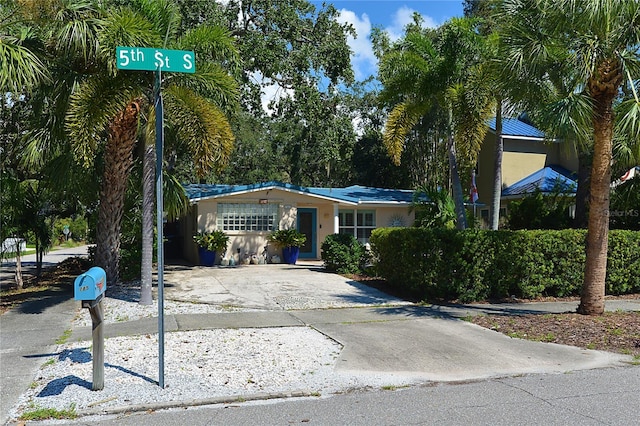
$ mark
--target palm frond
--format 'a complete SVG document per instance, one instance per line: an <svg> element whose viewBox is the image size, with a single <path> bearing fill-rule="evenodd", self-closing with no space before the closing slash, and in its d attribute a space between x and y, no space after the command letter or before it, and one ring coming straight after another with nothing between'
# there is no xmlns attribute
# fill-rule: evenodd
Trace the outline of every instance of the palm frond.
<svg viewBox="0 0 640 426"><path fill-rule="evenodd" d="M459 84L449 88L448 93L453 111L454 123L454 138L457 154L471 166L475 162L489 128L486 122L494 112L495 102L490 90L483 88L480 81L471 78L466 84Z"/></svg>
<svg viewBox="0 0 640 426"><path fill-rule="evenodd" d="M640 164L640 103L634 99L630 99L620 104L616 109L616 114L619 118L616 122L615 132L616 137L613 145L615 161L624 165L625 167L629 167Z"/></svg>
<svg viewBox="0 0 640 426"><path fill-rule="evenodd" d="M55 44L55 48L65 56L73 60L80 59L86 64L93 62L99 53L98 35L101 25L101 20L95 17L87 16L89 13L83 13L78 16L73 16L74 20L67 17L65 21L61 23L54 36Z"/></svg>
<svg viewBox="0 0 640 426"><path fill-rule="evenodd" d="M580 145L590 144L592 139L592 100L583 92L575 92L567 95L559 97L544 104L536 112L536 121L539 127L543 129L545 133L557 138L576 140Z"/></svg>
<svg viewBox="0 0 640 426"><path fill-rule="evenodd" d="M15 93L20 93L33 87L48 76L47 68L38 56L33 52L21 44L19 40L12 37L2 36L0 39L0 57L4 59L0 63L0 93L12 92Z"/></svg>
<svg viewBox="0 0 640 426"><path fill-rule="evenodd" d="M100 46L101 56L106 63L108 71L112 75L117 74L117 68L116 47L121 46L152 47L160 47L162 42L162 37L154 27L151 22L139 14L129 9L119 9L105 20L104 28L100 33Z"/></svg>
<svg viewBox="0 0 640 426"><path fill-rule="evenodd" d="M232 152L235 139L230 125L220 108L185 87L170 86L165 92L165 110L167 114L167 118L172 124L179 143L185 144L194 157L196 174L200 177L204 177L210 170L217 170L225 166Z"/></svg>
<svg viewBox="0 0 640 426"><path fill-rule="evenodd" d="M180 11L175 1L167 0L134 0L129 3L130 8L135 11L149 22L154 30L161 36L161 44L152 47L165 47L165 41L171 40L175 39L180 26L181 16Z"/></svg>
<svg viewBox="0 0 640 426"><path fill-rule="evenodd" d="M134 80L122 78L114 79L104 75L95 75L79 86L77 91L72 95L65 121L67 129L76 158L86 166L91 165L98 145L105 140L107 124L133 100L142 96L141 88Z"/></svg>
<svg viewBox="0 0 640 426"><path fill-rule="evenodd" d="M189 202L184 188L181 184L178 177L165 168L163 171L163 184L164 182L163 192L164 210L166 211L168 220L172 221L183 216L187 213L189 206Z"/></svg>
<svg viewBox="0 0 640 426"><path fill-rule="evenodd" d="M234 109L239 100L239 89L238 82L231 76L218 64L208 62L198 66L197 72L193 74L177 74L170 77L169 81L171 85L179 86L187 88L205 97L210 99L217 105L222 108Z"/></svg>
<svg viewBox="0 0 640 426"><path fill-rule="evenodd" d="M383 143L392 162L396 165L400 165L402 152L403 152L407 135L417 123L421 115L415 112L407 103L402 103L393 108L387 120L383 134Z"/></svg>
<svg viewBox="0 0 640 426"><path fill-rule="evenodd" d="M176 41L176 48L180 49L193 50L196 54L197 60L204 62L216 62L224 65L228 70L236 71L241 62L239 50L230 32L221 26L202 25L188 31Z"/></svg>

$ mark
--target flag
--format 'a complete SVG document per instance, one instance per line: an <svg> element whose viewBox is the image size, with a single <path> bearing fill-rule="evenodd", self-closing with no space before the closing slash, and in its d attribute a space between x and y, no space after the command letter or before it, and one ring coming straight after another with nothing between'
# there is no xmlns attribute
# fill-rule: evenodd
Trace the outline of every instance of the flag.
<svg viewBox="0 0 640 426"><path fill-rule="evenodd" d="M640 174L640 166L636 166L636 167L630 169L619 179L612 183L610 184L611 188L615 188L623 183L632 179L637 175L635 174Z"/></svg>
<svg viewBox="0 0 640 426"><path fill-rule="evenodd" d="M475 170L473 170L472 173L472 177L470 193L470 199L474 204L477 202L478 198L478 193L476 185L475 174Z"/></svg>

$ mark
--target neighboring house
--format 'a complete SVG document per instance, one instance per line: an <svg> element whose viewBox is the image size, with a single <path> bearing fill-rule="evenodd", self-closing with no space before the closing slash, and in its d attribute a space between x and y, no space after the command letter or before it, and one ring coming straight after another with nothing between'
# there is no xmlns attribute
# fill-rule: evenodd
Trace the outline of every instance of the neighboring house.
<svg viewBox="0 0 640 426"><path fill-rule="evenodd" d="M513 200L522 198L538 189L546 193L551 192L557 183L571 192L575 192L577 181L578 160L575 151L566 143L546 140L542 131L516 118L503 118L503 143L501 208L500 217L505 217L508 210L508 203ZM492 193L495 158L496 127L494 118L489 121L490 129L479 154L476 178L480 207L478 213L482 218L488 221Z"/></svg>
<svg viewBox="0 0 640 426"><path fill-rule="evenodd" d="M398 226L411 226L414 221L414 214L408 210L414 193L410 190L386 189L357 186L342 188L327 188L305 187L277 182L269 182L249 185L219 185L193 184L184 186L192 206L190 212L169 234L179 248L180 256L192 262L197 263L197 248L191 237L199 231L223 230L230 238L226 255L243 256L250 253L261 254L267 244L267 237L273 230L294 228L307 235L307 242L300 252L300 258L320 259L320 246L328 234L341 233L355 235L362 244L368 242L371 231L377 227ZM268 246L268 256L279 253L274 247Z"/></svg>

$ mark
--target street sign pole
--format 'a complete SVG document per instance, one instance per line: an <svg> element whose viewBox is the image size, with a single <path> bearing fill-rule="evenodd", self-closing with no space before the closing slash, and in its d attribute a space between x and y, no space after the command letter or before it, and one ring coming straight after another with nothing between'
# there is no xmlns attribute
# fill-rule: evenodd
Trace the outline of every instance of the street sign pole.
<svg viewBox="0 0 640 426"><path fill-rule="evenodd" d="M154 95L156 142L156 192L157 214L157 232L158 238L157 251L158 273L157 271L158 291L159 376L158 385L164 389L164 258L163 235L163 175L162 177L164 136L163 125L163 104L161 90L161 72L195 73L195 55L193 51L174 50L138 47L127 47L117 46L116 53L117 69L151 71L155 71Z"/></svg>
<svg viewBox="0 0 640 426"><path fill-rule="evenodd" d="M154 102L155 106L156 148L156 187L157 209L157 233L158 237L157 250L157 259L158 265L157 269L158 291L158 325L159 359L159 386L164 389L164 287L163 276L164 266L163 233L163 178L162 174L163 166L163 144L164 140L163 121L163 103L161 91L161 72L159 68L155 71L155 98Z"/></svg>

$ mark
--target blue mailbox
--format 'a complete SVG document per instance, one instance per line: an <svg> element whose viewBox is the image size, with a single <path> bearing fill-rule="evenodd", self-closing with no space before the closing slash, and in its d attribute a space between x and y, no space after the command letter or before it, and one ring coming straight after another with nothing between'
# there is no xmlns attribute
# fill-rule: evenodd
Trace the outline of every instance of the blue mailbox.
<svg viewBox="0 0 640 426"><path fill-rule="evenodd" d="M107 287L106 280L106 273L101 267L92 267L86 272L77 277L74 282L74 299L84 301L93 301L100 298L105 292Z"/></svg>

